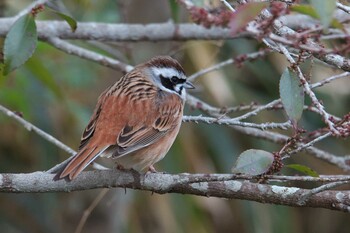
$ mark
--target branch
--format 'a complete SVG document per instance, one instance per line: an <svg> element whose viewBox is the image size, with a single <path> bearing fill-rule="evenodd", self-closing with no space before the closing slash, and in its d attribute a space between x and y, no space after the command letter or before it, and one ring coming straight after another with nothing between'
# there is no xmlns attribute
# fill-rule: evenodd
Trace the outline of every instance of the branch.
<svg viewBox="0 0 350 233"><path fill-rule="evenodd" d="M47 42L57 48L69 54L72 54L77 56L88 60L93 61L104 66L109 67L113 69L118 70L124 73L131 71L133 68L133 66L123 63L117 60L100 54L81 47L77 46L65 41L58 38L49 38L48 37Z"/></svg>
<svg viewBox="0 0 350 233"><path fill-rule="evenodd" d="M249 127L233 126L229 126L232 128L244 134L258 138L270 141L277 144L284 144L288 141L289 137L285 135L276 132L266 131L262 131L262 130ZM310 154L319 159L321 159L329 163L337 166L341 168L346 171L350 171L350 157L342 156L338 156L317 148L311 146L306 148L305 147L305 151ZM190 95L187 95L186 103L190 106L201 110L215 117L220 117L217 111L217 108L213 107L206 103ZM298 146L302 146L304 144L299 142Z"/></svg>
<svg viewBox="0 0 350 233"><path fill-rule="evenodd" d="M63 150L72 155L74 155L76 152L72 149L60 141L49 134L40 129L29 122L25 120L14 112L0 105L0 111L2 112L9 117L15 120L19 123L26 129L29 131L33 131L46 140L50 142L59 148Z"/></svg>
<svg viewBox="0 0 350 233"><path fill-rule="evenodd" d="M338 2L336 4L338 9L340 9L349 14L350 14L350 7L345 5Z"/></svg>
<svg viewBox="0 0 350 233"><path fill-rule="evenodd" d="M233 36L228 28L216 27L206 28L202 26L190 23L176 24L169 22L165 23L139 24L117 24L107 23L85 22L78 22L78 26L76 31L72 32L70 27L66 22L53 20L44 21L36 20L38 35L39 39L44 39L57 37L61 39L95 40L100 41L128 41L132 42L141 41L167 41L172 40L176 41L191 40L212 40L231 39L241 37L246 37L249 33L245 32L241 34ZM14 22L14 18L0 18L0 36L5 36Z"/></svg>
<svg viewBox="0 0 350 233"><path fill-rule="evenodd" d="M56 165L48 171L52 172L56 172L62 168L64 166L75 156L76 152L71 148L66 145L51 135L45 132L39 128L24 119L18 115L14 112L8 109L1 105L0 106L0 111L2 112L9 117L13 119L23 126L23 127L29 131L32 131L39 135L39 136L53 144L59 148L65 151L71 155L69 158L62 162ZM105 168L105 167L95 162L94 162L90 164L96 169L102 170L107 168Z"/></svg>
<svg viewBox="0 0 350 233"><path fill-rule="evenodd" d="M282 52L295 70L299 78L304 90L306 94L308 94L311 99L312 103L317 107L324 121L328 126L331 132L336 135L340 135L339 131L334 127L334 122L330 121L330 117L329 113L324 110L324 107L317 98L314 92L312 91L310 86L308 82L304 76L300 68L295 61L291 56L289 52L284 46L280 45L279 46Z"/></svg>
<svg viewBox="0 0 350 233"><path fill-rule="evenodd" d="M16 20L22 16L29 13L33 8L39 5L41 5L46 3L50 0L38 0L34 1L29 5L21 11L15 16L14 17L13 16L14 20Z"/></svg>
<svg viewBox="0 0 350 233"><path fill-rule="evenodd" d="M186 122L196 122L194 123L202 122L208 124L230 125L234 125L238 126L255 128L263 130L279 128L280 129L285 130L291 127L291 123L290 122L278 123L271 122L256 124L257 123L244 122L237 120L225 117L226 118L219 118L221 117L216 118L212 117L196 116L183 116L183 121Z"/></svg>
<svg viewBox="0 0 350 233"><path fill-rule="evenodd" d="M347 212L350 210L350 191L323 191L310 196L304 203L299 202L300 197L309 194L311 190L298 188L254 183L247 181L241 181L235 180L235 175L230 174L231 180L223 181L197 181L209 179L213 176L220 176L220 174L173 174L154 173L142 175L136 172L128 171L107 170L103 171L89 171L81 173L76 179L70 182L63 180L53 181L54 174L50 174L45 172L38 172L23 174L0 174L0 192L13 193L33 193L56 192L68 192L82 190L102 188L115 188L117 187L144 190L161 194L170 193L192 194L200 196L250 200L262 203L268 203L300 207L310 207L323 208ZM197 178L202 176L202 180Z"/></svg>
<svg viewBox="0 0 350 233"><path fill-rule="evenodd" d="M224 67L228 65L240 63L246 61L251 61L263 56L267 55L270 51L266 50L262 50L260 51L242 55L239 56L234 59L232 59L232 58L225 61L219 63L210 67L201 70L196 73L195 73L188 77L189 82L190 81L193 81L199 77L205 74L219 69Z"/></svg>
<svg viewBox="0 0 350 233"><path fill-rule="evenodd" d="M350 61L349 59L334 53L325 54L324 52L320 52L316 50L320 49L320 51L326 51L320 45L308 39L304 45L301 45L307 47L304 49L312 48L316 51L308 51L310 52L317 58L322 61L330 65L335 66L346 71L350 71ZM287 37L301 38L300 34L285 25L279 20L274 20L273 25L274 28L278 35ZM273 17L271 13L266 9L264 10L263 10L261 15L265 19L270 19ZM282 41L277 41L280 42Z"/></svg>
<svg viewBox="0 0 350 233"><path fill-rule="evenodd" d="M188 23L182 24L174 24L170 22L164 23L141 25L143 24L114 24L89 22L87 23L79 22L77 30L73 33L69 26L64 21L42 21L36 20L39 39L46 40L49 38L72 39L88 40L107 41L128 41L132 42L145 41L162 41L209 40L215 40L232 39L245 37L256 38L260 38L261 35L257 32L243 32L233 36L229 28L216 27L206 28L202 26ZM346 71L350 71L350 60L342 56L333 53L325 54L325 50L314 43L308 43L303 46L307 49L314 51L313 55L319 59L329 64L340 68ZM293 36L298 39L298 33L282 24L281 21L275 20L275 26L280 36ZM4 37L8 32L11 26L14 22L15 18L0 18L0 36ZM267 13L264 17L268 18L272 15ZM287 40L286 43L291 45L294 43ZM324 52L319 53L320 50Z"/></svg>

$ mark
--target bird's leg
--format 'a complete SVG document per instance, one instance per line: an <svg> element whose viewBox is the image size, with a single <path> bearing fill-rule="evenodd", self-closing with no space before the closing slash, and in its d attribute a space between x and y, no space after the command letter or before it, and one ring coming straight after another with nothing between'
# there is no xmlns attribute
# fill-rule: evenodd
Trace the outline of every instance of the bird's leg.
<svg viewBox="0 0 350 233"><path fill-rule="evenodd" d="M121 165L117 163L116 164L116 169L118 170L125 171L129 169L126 169Z"/></svg>
<svg viewBox="0 0 350 233"><path fill-rule="evenodd" d="M151 165L148 170L148 172L153 173L157 173L157 170L153 167L155 166Z"/></svg>

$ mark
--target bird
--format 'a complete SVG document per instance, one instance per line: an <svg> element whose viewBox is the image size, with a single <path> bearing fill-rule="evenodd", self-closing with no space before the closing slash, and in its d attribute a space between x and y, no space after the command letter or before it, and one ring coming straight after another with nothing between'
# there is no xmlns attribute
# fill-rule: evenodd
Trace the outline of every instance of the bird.
<svg viewBox="0 0 350 233"><path fill-rule="evenodd" d="M58 179L66 178L73 180L91 163L98 157L114 158L118 168L135 170L139 172L145 171L156 172L153 165L164 158L172 145L180 129L186 96L186 89L193 89L195 85L188 81L183 68L178 61L169 56L157 56L144 63L138 65L119 79L116 83L107 88L99 97L93 113L82 135L80 144L77 154L57 173Z"/></svg>

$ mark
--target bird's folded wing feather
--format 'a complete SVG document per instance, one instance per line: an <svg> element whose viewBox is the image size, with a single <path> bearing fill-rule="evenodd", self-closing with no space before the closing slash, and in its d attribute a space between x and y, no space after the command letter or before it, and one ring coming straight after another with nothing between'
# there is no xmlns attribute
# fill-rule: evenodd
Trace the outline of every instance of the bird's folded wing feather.
<svg viewBox="0 0 350 233"><path fill-rule="evenodd" d="M168 131L174 129L179 122L178 114L182 112L182 107L174 104L174 99L179 97L171 95L160 103L156 103L149 101L138 101L126 103L126 100L120 96L108 95L106 90L100 97L94 113L82 136L78 153L66 167L60 175L60 178L69 175L70 179L74 179L83 169L106 150L110 147L114 147L117 149L113 152L113 156L118 157L123 156L129 153L136 151L154 143L164 136Z"/></svg>

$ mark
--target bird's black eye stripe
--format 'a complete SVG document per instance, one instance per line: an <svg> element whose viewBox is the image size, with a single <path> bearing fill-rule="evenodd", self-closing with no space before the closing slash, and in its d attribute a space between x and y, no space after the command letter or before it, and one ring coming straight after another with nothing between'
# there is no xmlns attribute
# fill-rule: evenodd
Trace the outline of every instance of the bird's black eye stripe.
<svg viewBox="0 0 350 233"><path fill-rule="evenodd" d="M174 84L178 84L186 82L185 81L185 79L181 79L176 76L172 76L171 78L171 82Z"/></svg>
<svg viewBox="0 0 350 233"><path fill-rule="evenodd" d="M179 78L176 76L172 76L171 78L171 82L175 84L177 84L179 82Z"/></svg>
<svg viewBox="0 0 350 233"><path fill-rule="evenodd" d="M174 86L172 82L169 78L165 78L163 75L159 75L160 79L161 82L163 86L171 90L174 90Z"/></svg>
<svg viewBox="0 0 350 233"><path fill-rule="evenodd" d="M159 77L162 85L166 88L170 90L175 91L175 87L179 85L181 86L181 84L186 82L186 80L178 77L177 76L173 76L168 78L169 77L164 77L164 76L160 74ZM176 93L177 92L181 95L183 87L179 87L181 88L180 89L176 89Z"/></svg>

